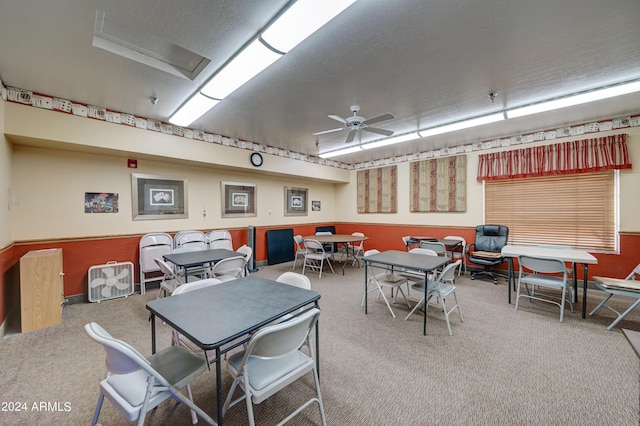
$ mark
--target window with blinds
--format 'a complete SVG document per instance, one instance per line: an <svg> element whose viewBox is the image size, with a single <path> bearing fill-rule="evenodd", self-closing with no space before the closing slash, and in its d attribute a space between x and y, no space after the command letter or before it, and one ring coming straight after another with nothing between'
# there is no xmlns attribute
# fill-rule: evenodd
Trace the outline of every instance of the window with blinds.
<svg viewBox="0 0 640 426"><path fill-rule="evenodd" d="M614 252L617 248L616 231L617 217L616 185L617 173L613 170L604 172L548 176L531 178L485 181L485 223L505 225L509 227L509 244L541 244L570 246L574 248Z"/></svg>

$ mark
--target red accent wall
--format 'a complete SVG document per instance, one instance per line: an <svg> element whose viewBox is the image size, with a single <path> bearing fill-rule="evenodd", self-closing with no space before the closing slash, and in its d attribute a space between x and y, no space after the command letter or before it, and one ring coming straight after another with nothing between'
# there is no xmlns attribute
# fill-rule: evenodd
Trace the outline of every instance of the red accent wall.
<svg viewBox="0 0 640 426"><path fill-rule="evenodd" d="M138 282L138 244L141 234L132 236L110 237L76 240L66 240L31 243L19 243L0 251L0 322L4 321L9 313L11 305L16 303L19 285L17 270L21 256L32 250L51 248L63 248L65 296L69 296L87 293L87 274L90 267L112 261L122 262L131 261L135 268L135 281ZM362 232L370 238L365 243L365 249L375 248L381 251L393 249L403 250L402 236L411 235L430 236L442 238L448 235L458 235L464 237L468 243L473 242L475 235L475 227L436 227L375 224L335 223L336 232L343 234ZM640 233L625 233L620 236L621 255L594 253L600 263L589 266L589 276L599 275L623 278L640 262ZM333 223L317 223L286 227L256 227L256 245L255 258L257 262L267 261L266 231L273 229L293 229L295 235L314 235L316 226L331 225ZM247 243L248 229L230 229L235 248ZM582 276L582 268L579 268L578 277Z"/></svg>

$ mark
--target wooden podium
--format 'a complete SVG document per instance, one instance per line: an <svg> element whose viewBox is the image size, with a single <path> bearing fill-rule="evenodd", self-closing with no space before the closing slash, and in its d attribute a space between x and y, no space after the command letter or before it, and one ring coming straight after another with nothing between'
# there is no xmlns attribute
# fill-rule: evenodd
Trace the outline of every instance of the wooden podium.
<svg viewBox="0 0 640 426"><path fill-rule="evenodd" d="M36 250L26 253L20 260L20 298L21 320L21 331L26 332L60 324L62 320L62 304L64 297L63 274L62 249L57 248L53 249Z"/></svg>

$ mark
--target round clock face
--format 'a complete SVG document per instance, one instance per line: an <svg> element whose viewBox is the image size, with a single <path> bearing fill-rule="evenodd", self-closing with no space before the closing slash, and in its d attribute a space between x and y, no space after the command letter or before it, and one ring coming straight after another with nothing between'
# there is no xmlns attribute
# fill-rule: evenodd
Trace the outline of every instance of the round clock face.
<svg viewBox="0 0 640 426"><path fill-rule="evenodd" d="M261 154L257 153L252 153L250 157L251 162L254 166L258 167L262 165L263 161Z"/></svg>

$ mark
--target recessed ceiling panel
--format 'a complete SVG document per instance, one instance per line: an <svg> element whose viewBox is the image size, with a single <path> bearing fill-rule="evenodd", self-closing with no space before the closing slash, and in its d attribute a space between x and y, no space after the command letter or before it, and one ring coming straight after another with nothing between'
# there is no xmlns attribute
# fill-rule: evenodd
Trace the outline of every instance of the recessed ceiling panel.
<svg viewBox="0 0 640 426"><path fill-rule="evenodd" d="M148 33L135 28L129 28L106 16L105 12L97 11L94 31L93 46L106 50L110 52L177 76L184 77L193 80L208 64L210 60L202 56Z"/></svg>

